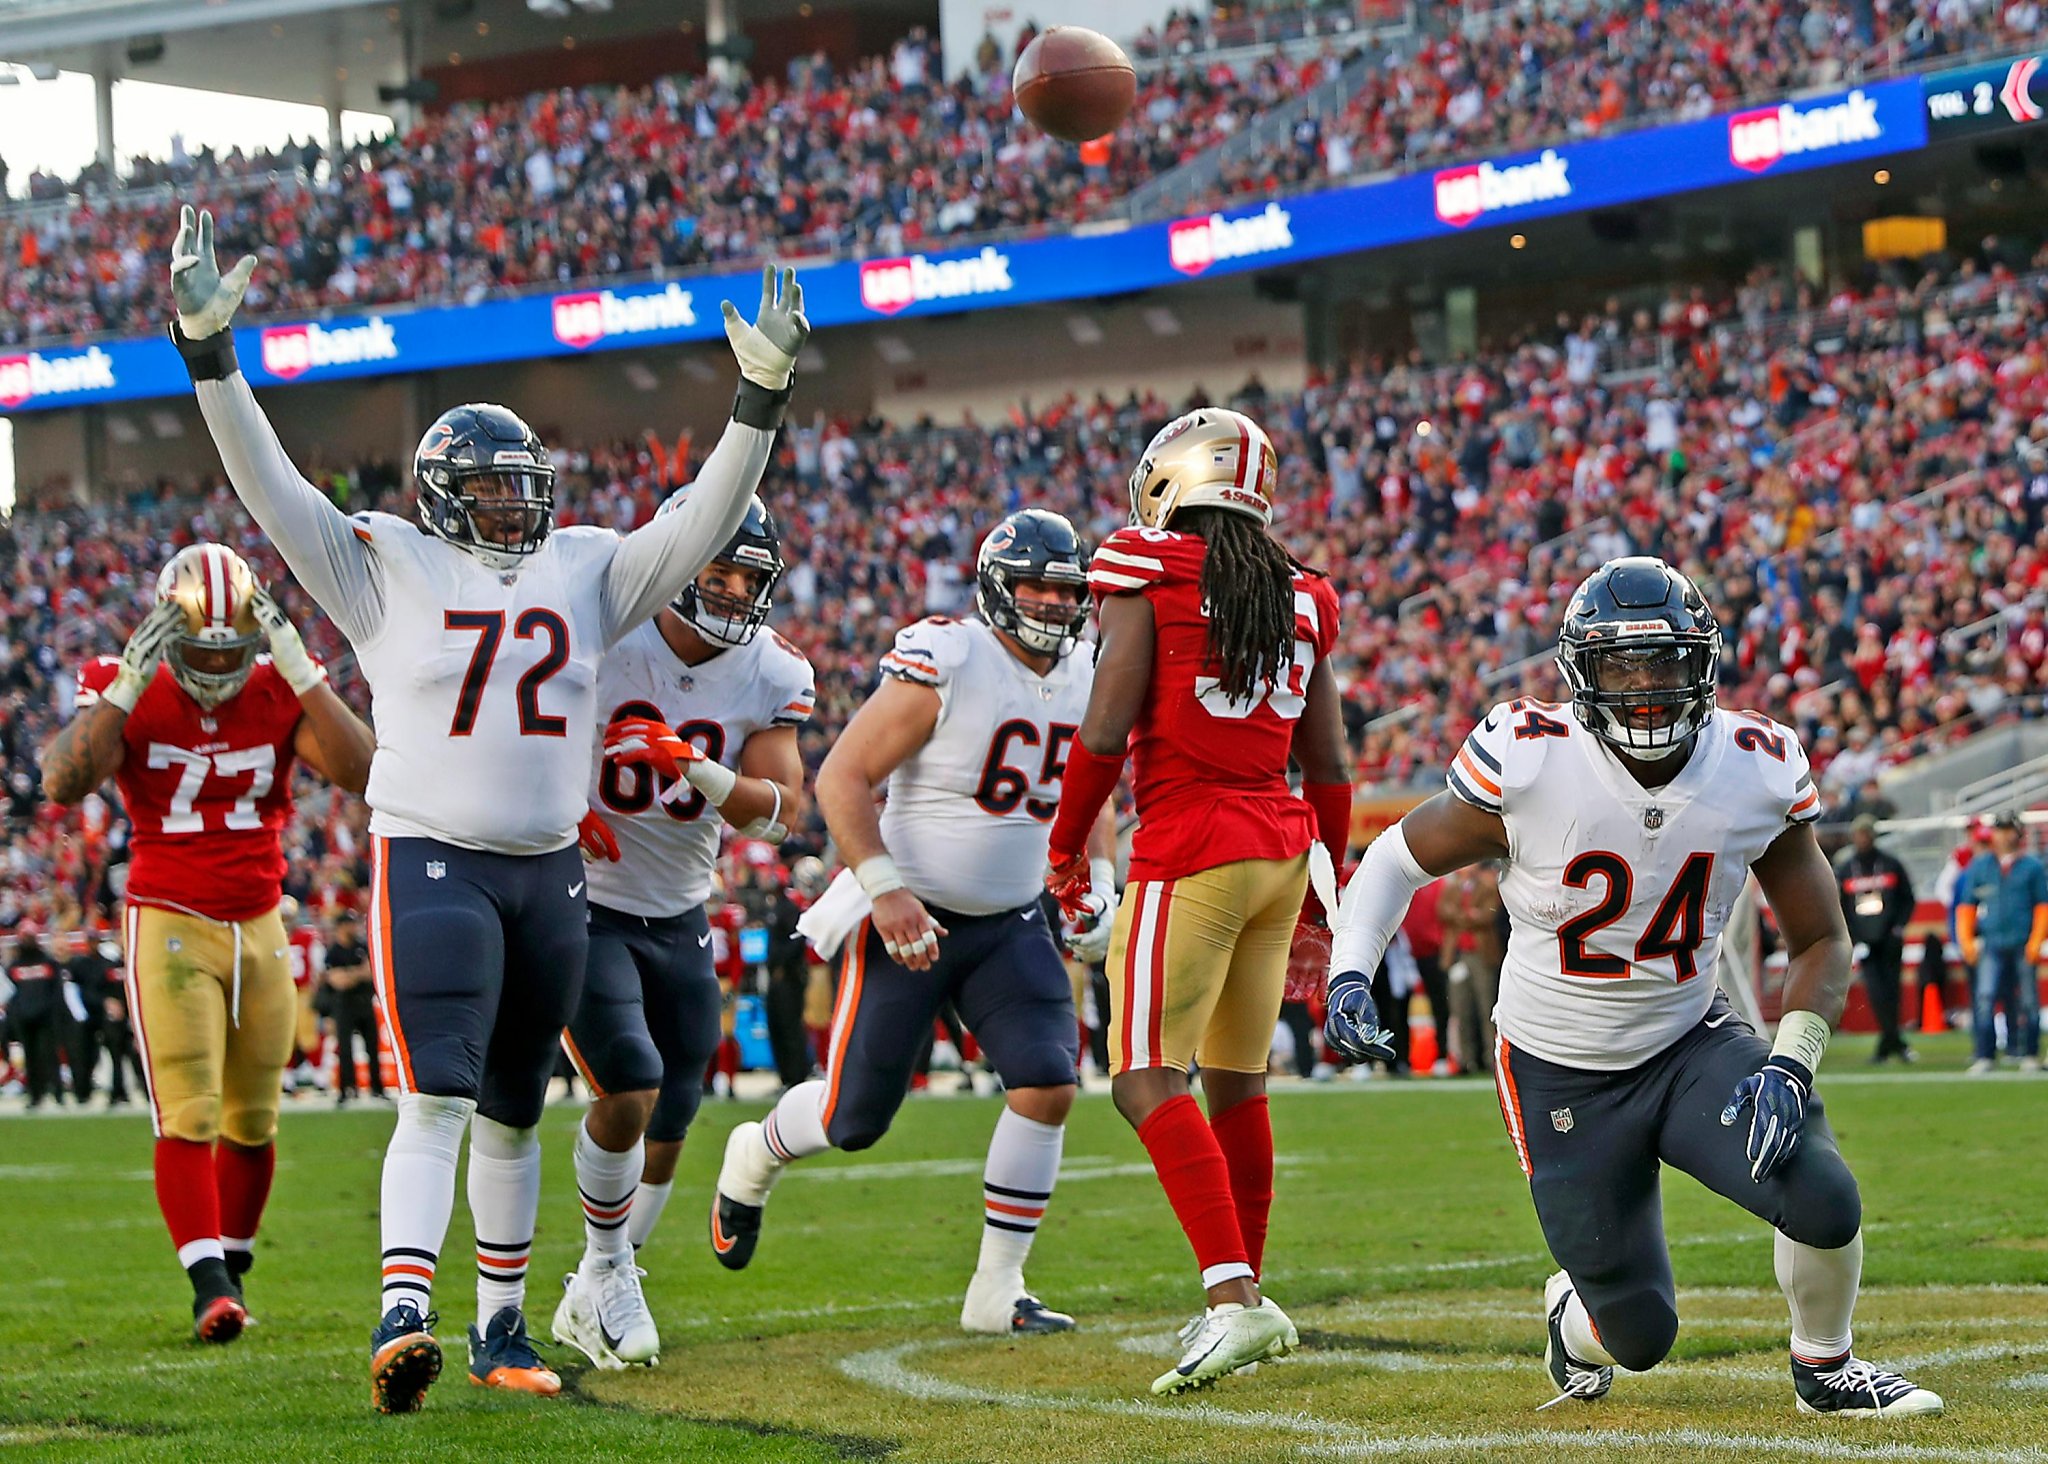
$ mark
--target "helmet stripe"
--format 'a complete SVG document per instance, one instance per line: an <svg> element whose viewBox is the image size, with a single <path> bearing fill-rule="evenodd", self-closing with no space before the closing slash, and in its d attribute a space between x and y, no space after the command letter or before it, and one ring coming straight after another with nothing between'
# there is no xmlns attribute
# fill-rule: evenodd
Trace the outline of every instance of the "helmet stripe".
<svg viewBox="0 0 2048 1464"><path fill-rule="evenodd" d="M1235 424L1239 443L1239 455L1233 488L1241 490L1245 487L1247 472L1252 445L1250 435L1242 418L1238 418Z"/></svg>
<svg viewBox="0 0 2048 1464"><path fill-rule="evenodd" d="M206 619L209 629L215 622L225 620L224 608L227 597L223 552L216 546L208 546L203 552Z"/></svg>

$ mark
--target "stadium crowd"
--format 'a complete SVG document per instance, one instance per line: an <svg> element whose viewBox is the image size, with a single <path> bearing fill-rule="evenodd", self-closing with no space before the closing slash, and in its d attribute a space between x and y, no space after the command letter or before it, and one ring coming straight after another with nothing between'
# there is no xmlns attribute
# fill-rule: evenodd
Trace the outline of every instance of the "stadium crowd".
<svg viewBox="0 0 2048 1464"><path fill-rule="evenodd" d="M784 76L734 82L670 76L647 88L585 87L441 109L407 130L329 158L317 141L273 151L186 154L132 162L129 184L166 184L217 213L224 250L263 256L251 311L273 314L402 301L478 298L493 291L755 259L768 252L897 251L1100 217L1139 184L1168 172L1333 75L1354 53L1333 42L1304 57L1283 49L1204 55L1192 16L1176 16L1137 46L1171 58L1146 68L1131 117L1111 139L1075 150L1017 119L1007 85L1013 55L988 38L969 69L946 81L936 39L921 30L845 70L818 54L791 62ZM1406 58L1367 68L1353 102L1327 126L1308 118L1235 161L1201 200L1174 199L1176 211L1474 152L1584 136L1662 115L1689 116L1845 76L1878 40L1888 66L2034 40L2041 24L2039 0L1913 0L1876 6L1873 33L1860 32L1846 5L1795 7L1767 1L1664 0L1649 6L1590 7L1571 17L1501 12L1490 29L1448 26L1409 45ZM112 191L97 164L72 181L31 173L25 190L44 207L0 211L0 344L146 327L161 316L162 256L174 231L176 204L162 192Z"/></svg>

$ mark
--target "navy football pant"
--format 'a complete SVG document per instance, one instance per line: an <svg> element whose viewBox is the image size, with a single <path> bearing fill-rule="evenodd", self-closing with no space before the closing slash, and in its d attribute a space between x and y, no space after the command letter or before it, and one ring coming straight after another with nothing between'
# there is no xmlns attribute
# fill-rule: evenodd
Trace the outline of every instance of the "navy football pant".
<svg viewBox="0 0 2048 1464"><path fill-rule="evenodd" d="M1602 1343L1621 1366L1635 1371L1652 1367L1668 1353L1678 1330L1674 1283L1662 1220L1659 1172L1666 1162L1766 1221L1794 1241L1820 1249L1837 1249L1853 1241L1862 1224L1859 1190L1832 1136L1819 1095L1810 1097L1800 1145L1793 1158L1762 1183L1753 1182L1746 1149L1749 1115L1725 1127L1719 1116L1738 1083L1761 1068L1770 1050L1719 994L1701 1024L1658 1055L1635 1069L1607 1072L1563 1067L1512 1049L1504 1035L1498 1042L1496 1079L1507 1124L1527 1176L1547 1246L1577 1287Z"/></svg>
<svg viewBox="0 0 2048 1464"><path fill-rule="evenodd" d="M656 1089L659 1096L645 1137L656 1142L681 1142L700 1105L705 1070L721 1039L721 996L710 947L711 931L701 907L675 917L647 918L592 905L589 912L589 959L583 999L563 1038L571 1057L597 1095Z"/></svg>
<svg viewBox="0 0 2048 1464"><path fill-rule="evenodd" d="M826 1134L835 1148L852 1151L869 1147L885 1133L907 1093L910 1080L942 1005L950 1000L1007 1088L1060 1086L1076 1082L1078 1032L1069 977L1049 930L1044 907L1038 903L993 915L965 915L928 905L933 920L949 929L933 968L913 972L891 960L869 922L848 939L835 1015L824 1112Z"/></svg>
<svg viewBox="0 0 2048 1464"><path fill-rule="evenodd" d="M544 855L519 856L473 851L423 837L375 840L371 946L374 977L400 1072L400 1092L473 1099L484 1116L512 1128L529 1128L540 1120L560 1038L582 992L587 944L583 863L576 845Z"/></svg>

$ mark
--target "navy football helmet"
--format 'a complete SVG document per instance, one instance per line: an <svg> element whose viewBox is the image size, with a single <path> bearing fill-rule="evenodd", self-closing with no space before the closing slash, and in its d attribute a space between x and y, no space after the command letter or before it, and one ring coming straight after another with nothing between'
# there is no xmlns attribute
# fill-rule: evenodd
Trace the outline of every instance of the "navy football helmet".
<svg viewBox="0 0 2048 1464"><path fill-rule="evenodd" d="M555 474L545 447L531 428L507 408L489 404L468 404L448 410L427 429L416 451L414 467L419 518L427 531L467 551L497 570L512 569L540 548L551 532Z"/></svg>
<svg viewBox="0 0 2048 1464"><path fill-rule="evenodd" d="M978 609L990 626L1010 634L1026 647L1040 654L1064 657L1078 641L1088 616L1086 557L1073 525L1062 515L1041 509L1027 509L1010 514L991 530L981 545L977 559ZM1084 591L1069 615L1059 620L1046 620L1023 612L1016 599L1017 586L1032 582L1078 586Z"/></svg>
<svg viewBox="0 0 2048 1464"><path fill-rule="evenodd" d="M1703 596L1690 580L1656 557L1634 556L1612 560L1589 576L1575 592L1565 616L1556 661L1571 691L1573 707L1580 723L1620 752L1646 761L1657 762L1685 748L1715 710L1722 632Z"/></svg>
<svg viewBox="0 0 2048 1464"><path fill-rule="evenodd" d="M671 602L672 608L704 638L716 645L733 649L751 643L772 610L774 592L787 567L779 551L779 535L775 519L759 497L751 497L739 527L711 562L752 571L759 576L755 594L749 598L707 591L695 579ZM657 510L657 516L682 506L691 490L687 486L671 495Z"/></svg>

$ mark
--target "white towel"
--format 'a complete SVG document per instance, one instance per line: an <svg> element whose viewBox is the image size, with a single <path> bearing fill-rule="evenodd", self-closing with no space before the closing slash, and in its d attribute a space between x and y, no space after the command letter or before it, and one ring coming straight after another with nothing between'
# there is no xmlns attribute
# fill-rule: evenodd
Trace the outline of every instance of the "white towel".
<svg viewBox="0 0 2048 1464"><path fill-rule="evenodd" d="M834 957L845 940L871 912L872 901L849 867L840 871L826 891L799 919L797 928L821 957L828 960Z"/></svg>

